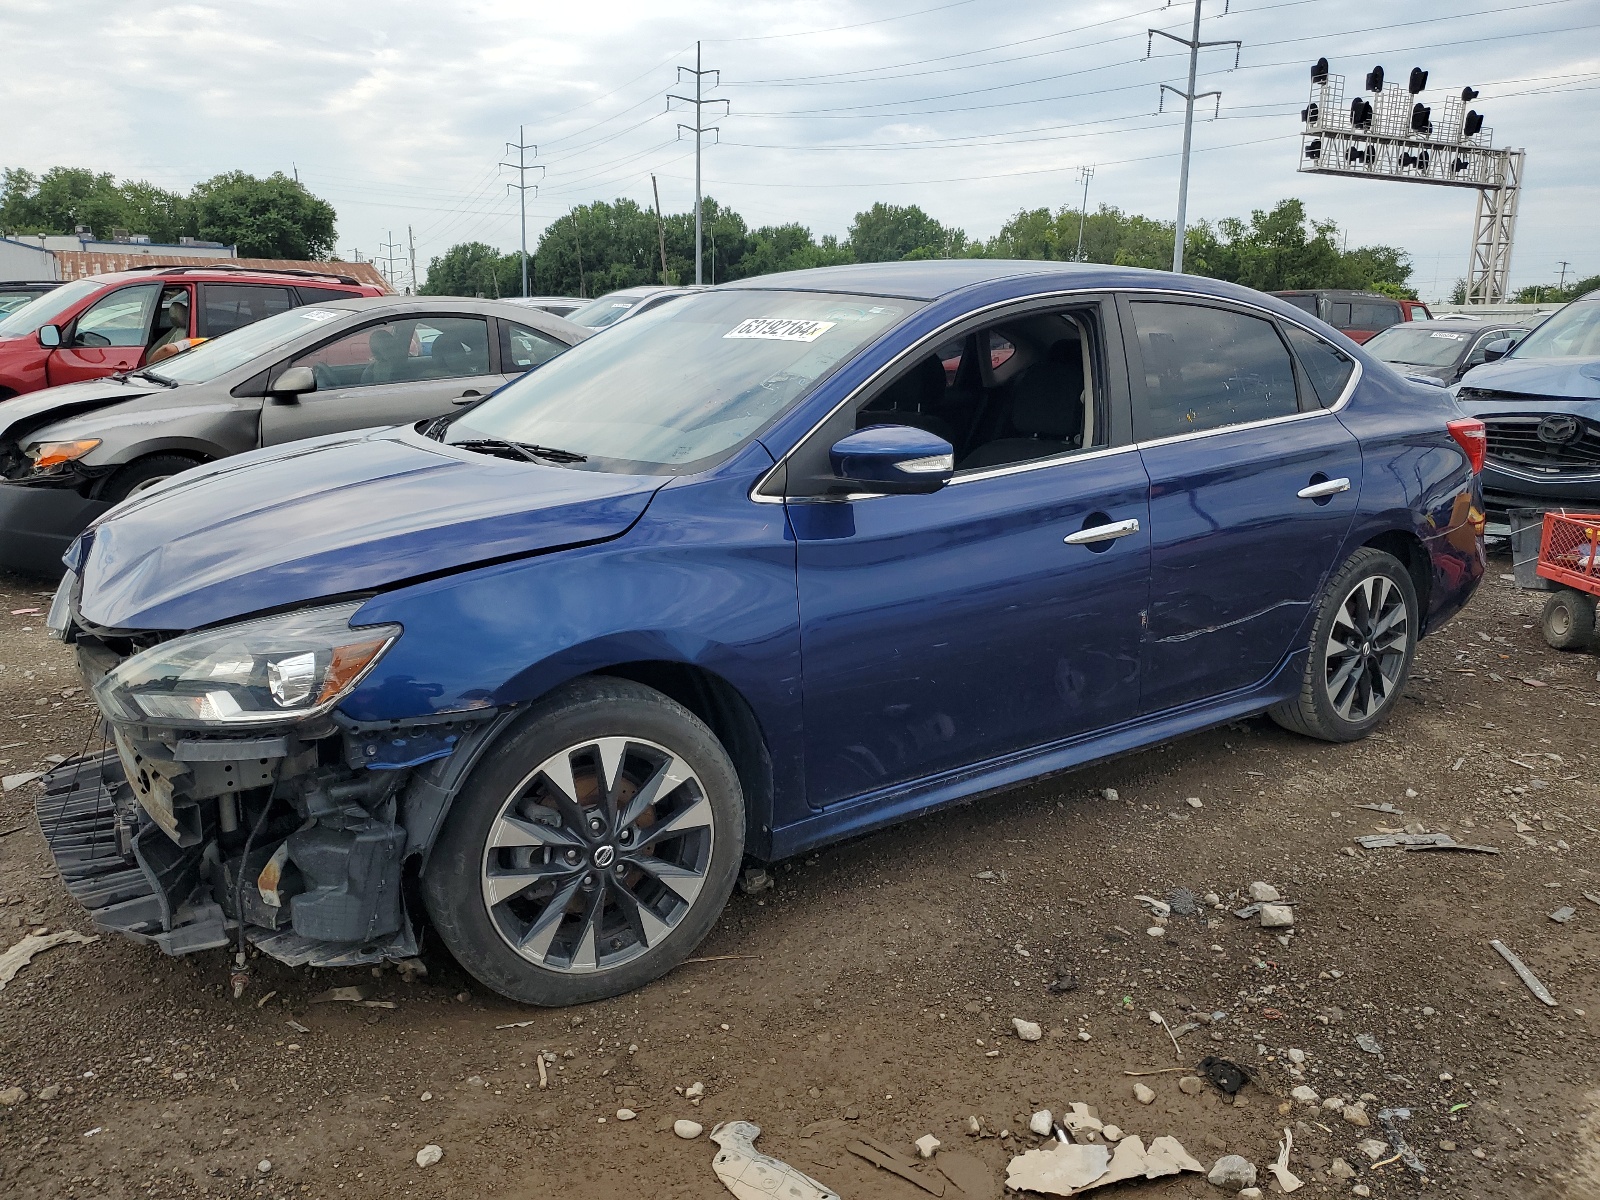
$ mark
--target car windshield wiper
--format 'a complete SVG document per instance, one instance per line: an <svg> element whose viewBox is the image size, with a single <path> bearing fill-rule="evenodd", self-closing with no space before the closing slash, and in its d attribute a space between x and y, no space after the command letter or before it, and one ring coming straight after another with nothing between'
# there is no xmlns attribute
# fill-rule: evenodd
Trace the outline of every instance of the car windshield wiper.
<svg viewBox="0 0 1600 1200"><path fill-rule="evenodd" d="M509 451L529 461L545 460L560 463L574 463L587 461L588 456L577 452L535 444L499 439L470 439L447 444L471 450L494 454Z"/></svg>
<svg viewBox="0 0 1600 1200"><path fill-rule="evenodd" d="M150 370L142 370L131 373L136 377L141 377L152 381L169 388L175 388L179 386L177 382Z"/></svg>

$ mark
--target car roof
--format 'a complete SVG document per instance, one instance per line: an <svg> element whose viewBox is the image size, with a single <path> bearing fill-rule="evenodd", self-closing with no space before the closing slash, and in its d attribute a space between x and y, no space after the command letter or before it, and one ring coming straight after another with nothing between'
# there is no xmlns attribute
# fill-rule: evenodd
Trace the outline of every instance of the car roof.
<svg viewBox="0 0 1600 1200"><path fill-rule="evenodd" d="M305 307L334 312L416 314L429 313L475 315L497 315L525 326L530 325L549 331L574 334L573 342L589 337L594 331L575 324L565 318L504 299L497 300L456 297L412 296L391 294L382 296L354 296L331 300L319 300Z"/></svg>
<svg viewBox="0 0 1600 1200"><path fill-rule="evenodd" d="M294 286L370 289L376 285L364 283L351 277L311 270L301 271L292 269L278 270L216 266L176 265L154 265L143 268L89 275L81 277L108 284L140 280L171 278L202 282L257 282L266 281Z"/></svg>
<svg viewBox="0 0 1600 1200"><path fill-rule="evenodd" d="M1438 318L1398 323L1379 333L1385 333L1395 330L1439 330L1469 332L1482 332L1500 328L1528 328L1521 321L1510 319L1482 319L1474 317L1465 320L1458 318Z"/></svg>

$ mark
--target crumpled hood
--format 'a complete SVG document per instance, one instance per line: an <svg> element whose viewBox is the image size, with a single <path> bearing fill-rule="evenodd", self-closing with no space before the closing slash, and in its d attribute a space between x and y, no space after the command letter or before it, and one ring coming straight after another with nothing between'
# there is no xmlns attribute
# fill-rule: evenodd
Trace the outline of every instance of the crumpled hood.
<svg viewBox="0 0 1600 1200"><path fill-rule="evenodd" d="M0 402L0 442L13 436L12 429L30 431L77 414L140 398L166 389L147 381L131 379L124 384L108 377L47 388Z"/></svg>
<svg viewBox="0 0 1600 1200"><path fill-rule="evenodd" d="M1576 358L1521 359L1513 357L1475 367L1462 378L1460 386L1539 396L1581 399L1600 399L1600 360Z"/></svg>
<svg viewBox="0 0 1600 1200"><path fill-rule="evenodd" d="M113 509L86 532L68 553L68 562L83 576L79 611L86 622L110 629L189 630L265 610L388 586L417 577L619 536L637 520L665 479L522 463L448 448L404 428L339 434L231 458L184 474Z"/></svg>

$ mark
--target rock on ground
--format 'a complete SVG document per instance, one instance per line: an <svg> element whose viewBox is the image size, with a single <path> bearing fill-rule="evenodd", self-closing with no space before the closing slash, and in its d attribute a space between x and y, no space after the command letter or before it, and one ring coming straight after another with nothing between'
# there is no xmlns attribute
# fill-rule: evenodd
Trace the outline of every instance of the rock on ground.
<svg viewBox="0 0 1600 1200"><path fill-rule="evenodd" d="M1220 1157L1208 1173L1208 1181L1215 1186L1237 1192L1244 1188L1254 1186L1256 1179L1256 1170L1255 1165L1241 1155L1231 1154Z"/></svg>

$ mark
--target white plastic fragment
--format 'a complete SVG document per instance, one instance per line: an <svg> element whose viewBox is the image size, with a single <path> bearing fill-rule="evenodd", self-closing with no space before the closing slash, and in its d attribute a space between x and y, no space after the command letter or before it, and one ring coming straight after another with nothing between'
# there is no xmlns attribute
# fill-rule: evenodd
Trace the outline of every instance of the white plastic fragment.
<svg viewBox="0 0 1600 1200"><path fill-rule="evenodd" d="M30 934L0 955L0 991L15 977L22 968L30 963L34 956L54 947L68 943L91 944L99 940L97 936L86 936L74 930L61 930L50 934Z"/></svg>
<svg viewBox="0 0 1600 1200"><path fill-rule="evenodd" d="M1545 986L1517 956L1499 940L1491 940L1490 945L1507 962L1536 998L1546 1005L1554 1007L1557 1003ZM0 985L4 982L3 970L0 970Z"/></svg>
<svg viewBox="0 0 1600 1200"><path fill-rule="evenodd" d="M1284 1140L1280 1143L1278 1159L1274 1162L1267 1165L1267 1170L1273 1173L1284 1193L1291 1193L1303 1186L1303 1181L1293 1174L1288 1165L1289 1158L1293 1144L1292 1132L1285 1127Z"/></svg>
<svg viewBox="0 0 1600 1200"><path fill-rule="evenodd" d="M942 1144L938 1139L931 1134L927 1134L915 1141L915 1145L921 1158L926 1159L931 1159Z"/></svg>
<svg viewBox="0 0 1600 1200"><path fill-rule="evenodd" d="M1111 1151L1103 1144L1058 1143L1049 1148L1031 1150L1012 1159L1008 1165L1006 1187L1013 1190L1038 1192L1050 1195L1066 1196L1093 1183L1107 1172L1111 1157Z"/></svg>
<svg viewBox="0 0 1600 1200"><path fill-rule="evenodd" d="M713 1169L720 1180L738 1200L771 1200L775 1196L786 1200L840 1200L837 1193L785 1163L755 1151L753 1141L760 1136L760 1128L749 1121L731 1121L714 1126L710 1138L722 1148L713 1161Z"/></svg>

